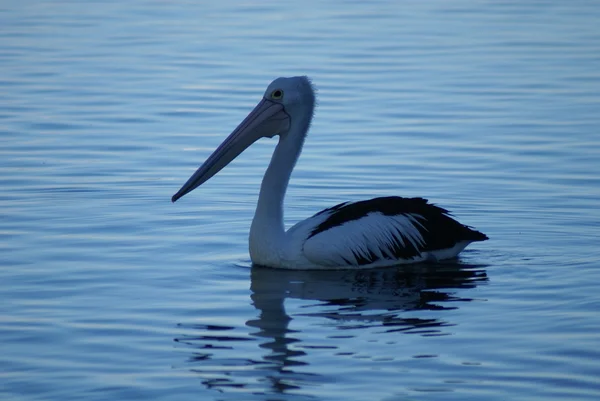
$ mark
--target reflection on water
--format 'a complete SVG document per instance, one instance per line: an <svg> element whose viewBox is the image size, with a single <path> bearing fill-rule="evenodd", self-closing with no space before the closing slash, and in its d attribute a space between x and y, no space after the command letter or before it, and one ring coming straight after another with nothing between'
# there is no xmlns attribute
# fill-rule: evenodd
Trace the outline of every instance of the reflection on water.
<svg viewBox="0 0 600 401"><path fill-rule="evenodd" d="M220 325L179 325L190 332L174 340L192 348L192 355L188 360L192 370L201 377L205 386L223 391L230 389L259 391L278 394L300 389L306 384L315 381L319 373L312 372L307 361L311 350L331 350L331 356L336 357L339 342L353 337L364 330L381 335L397 332L420 334L425 336L444 335L443 328L453 323L442 319L443 311L458 308L459 303L472 300L459 295L459 289L472 288L488 280L484 266L457 264L439 264L356 271L294 271L255 267L251 271L252 302L259 316L246 322L246 326L257 330L249 333L240 328ZM323 323L323 319L334 324L340 335L328 335L319 346L303 344L306 330ZM285 300L305 300L297 313L287 313ZM237 355L249 355L248 349L239 349L257 341L259 346L249 353L257 355L254 359L241 358ZM301 329L289 327L293 319L310 319ZM402 317L406 312L424 312L425 317ZM429 311L441 311L440 317L431 317Z"/></svg>

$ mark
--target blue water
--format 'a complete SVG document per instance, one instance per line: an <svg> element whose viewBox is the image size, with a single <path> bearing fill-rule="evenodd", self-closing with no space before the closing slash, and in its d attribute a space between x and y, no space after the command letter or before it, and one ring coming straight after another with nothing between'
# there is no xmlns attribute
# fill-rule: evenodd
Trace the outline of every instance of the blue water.
<svg viewBox="0 0 600 401"><path fill-rule="evenodd" d="M5 1L0 8L0 399L5 400L551 400L596 400L600 398L600 134L600 7L590 1L281 2L105 1ZM468 247L458 263L353 272L289 272L250 266L246 239L261 179L276 140L261 140L216 177L174 205L169 198L255 104L272 78L300 74L310 75L319 90L319 108L286 198L286 221L291 224L337 202L387 195L422 196L452 211L459 220L486 233L491 240Z"/></svg>

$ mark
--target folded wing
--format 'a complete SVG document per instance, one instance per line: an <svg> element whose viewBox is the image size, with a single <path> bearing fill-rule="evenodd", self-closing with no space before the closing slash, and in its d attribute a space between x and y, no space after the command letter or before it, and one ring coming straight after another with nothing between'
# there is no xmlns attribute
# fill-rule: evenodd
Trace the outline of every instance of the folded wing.
<svg viewBox="0 0 600 401"><path fill-rule="evenodd" d="M452 248L461 243L466 244L487 239L485 235L459 223L450 216L447 210L428 203L426 199L418 198L385 197L352 203L343 203L321 212L315 216L328 216L312 230L304 244L303 250L305 257L315 264L326 266L363 266L385 260L402 262L422 260L429 256L435 256L435 252Z"/></svg>

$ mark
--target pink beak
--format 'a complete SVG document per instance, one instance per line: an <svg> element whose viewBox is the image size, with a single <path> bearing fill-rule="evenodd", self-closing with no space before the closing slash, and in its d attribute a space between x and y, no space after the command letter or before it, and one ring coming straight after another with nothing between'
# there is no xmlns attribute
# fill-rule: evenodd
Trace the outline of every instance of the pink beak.
<svg viewBox="0 0 600 401"><path fill-rule="evenodd" d="M286 131L289 129L291 120L289 115L286 112L282 104L265 99L263 99L258 104L240 124L223 142L196 171L172 198L172 202L176 201L180 198L193 190L207 181L233 160L246 149L256 141L262 137L271 137Z"/></svg>

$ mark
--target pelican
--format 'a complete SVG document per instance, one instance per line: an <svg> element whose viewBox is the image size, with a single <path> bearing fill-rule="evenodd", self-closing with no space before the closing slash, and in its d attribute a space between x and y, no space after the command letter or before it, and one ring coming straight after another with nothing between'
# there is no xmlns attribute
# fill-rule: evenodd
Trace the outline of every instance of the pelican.
<svg viewBox="0 0 600 401"><path fill-rule="evenodd" d="M249 252L253 264L286 269L330 269L369 268L421 262L436 261L454 258L471 242L488 240L486 235L454 220L447 210L429 203L426 199L392 196L354 202L345 202L323 210L285 230L283 207L285 195L292 171L297 161L312 120L316 101L315 90L309 78L305 76L276 78L267 88L262 99L250 113L197 170L172 198L173 203L210 179L261 137L280 137L262 181L257 205L249 235Z"/></svg>

